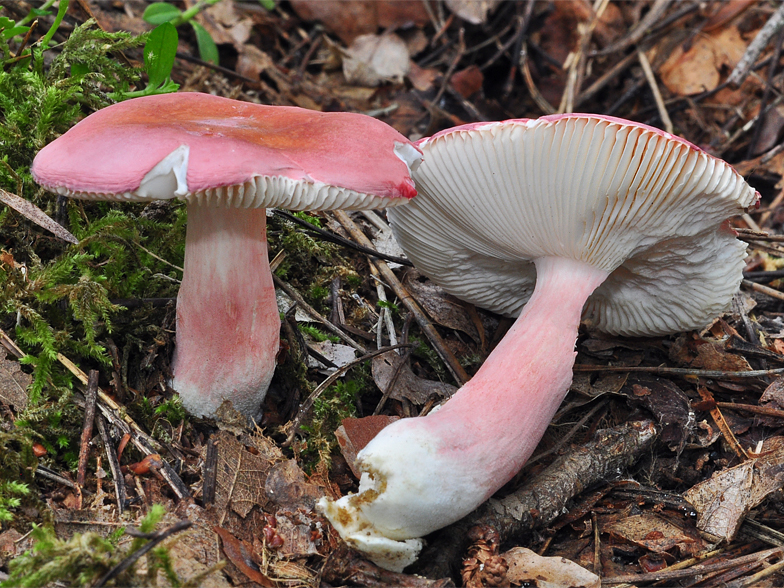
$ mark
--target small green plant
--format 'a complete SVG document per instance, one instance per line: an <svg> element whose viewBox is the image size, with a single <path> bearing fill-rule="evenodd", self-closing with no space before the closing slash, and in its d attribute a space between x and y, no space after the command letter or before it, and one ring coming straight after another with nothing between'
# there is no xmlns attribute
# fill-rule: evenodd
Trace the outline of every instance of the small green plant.
<svg viewBox="0 0 784 588"><path fill-rule="evenodd" d="M376 304L381 308L387 308L391 313L395 314L399 314L399 307L395 304L388 301L378 300Z"/></svg>
<svg viewBox="0 0 784 588"><path fill-rule="evenodd" d="M30 494L30 489L28 485L24 483L16 481L9 481L0 483L0 523L10 521L14 518L11 509L18 508L21 504L21 497L26 496Z"/></svg>
<svg viewBox="0 0 784 588"><path fill-rule="evenodd" d="M219 54L217 46L208 31L200 24L191 20L201 11L221 1L222 0L201 0L184 11L168 2L154 2L148 5L143 14L143 19L150 24L159 25L168 23L176 27L189 23L193 29L196 39L200 57L203 61L219 65ZM274 9L275 5L274 0L259 0L261 5L268 10Z"/></svg>
<svg viewBox="0 0 784 588"><path fill-rule="evenodd" d="M361 395L373 380L366 365L352 369L352 379L337 382L322 393L314 402L310 421L301 427L306 436L305 446L301 453L304 469L310 472L319 467L328 467L331 463L331 455L338 445L333 433L345 418L355 417L357 412L356 405Z"/></svg>
<svg viewBox="0 0 784 588"><path fill-rule="evenodd" d="M337 344L340 340L337 336L326 333L313 326L301 323L296 323L301 332L308 335L313 339L318 342L330 341Z"/></svg>
<svg viewBox="0 0 784 588"><path fill-rule="evenodd" d="M59 539L51 527L34 525L31 534L34 541L33 549L8 563L10 575L0 586L34 588L45 586L56 581L71 586L90 586L112 569L126 556L139 550L150 540L149 536L165 515L164 507L155 503L140 524L138 536L134 538L127 550L117 547L123 530L107 538L91 532L78 534L67 540ZM133 565L116 576L111 585L120 586L144 586L155 585L158 570L162 570L171 585L175 587L183 585L173 568L167 546L157 546L146 554L146 573L138 574Z"/></svg>

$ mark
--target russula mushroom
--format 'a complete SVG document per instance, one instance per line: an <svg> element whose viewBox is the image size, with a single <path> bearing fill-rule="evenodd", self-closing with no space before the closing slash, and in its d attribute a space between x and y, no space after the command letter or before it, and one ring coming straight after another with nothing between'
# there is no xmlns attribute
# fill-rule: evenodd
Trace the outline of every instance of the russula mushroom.
<svg viewBox="0 0 784 588"><path fill-rule="evenodd" d="M266 235L266 206L297 210L356 209L379 208L405 202L416 194L409 172L421 161L421 153L403 136L381 121L360 114L315 112L294 107L266 106L195 93L181 93L137 98L113 105L90 115L38 153L31 169L37 183L56 193L82 199L141 201L175 198L186 201L188 220L183 278L177 301L177 326L173 384L190 413L210 416L227 399L244 415L257 417L273 373L279 341L279 316L267 254Z"/></svg>
<svg viewBox="0 0 784 588"><path fill-rule="evenodd" d="M530 456L568 390L571 380L580 317L592 328L616 335L658 335L702 327L728 308L742 278L746 245L737 240L726 220L756 202L758 195L730 166L681 139L644 125L609 117L574 114L455 127L418 142L425 159L413 175L420 195L409 206L389 211L393 232L416 267L453 295L499 313L519 317L473 378L442 406L424 417L402 419L387 426L358 455L360 491L334 502L324 499L318 504L344 539L384 567L399 570L415 560L424 535L466 516L514 476Z"/></svg>

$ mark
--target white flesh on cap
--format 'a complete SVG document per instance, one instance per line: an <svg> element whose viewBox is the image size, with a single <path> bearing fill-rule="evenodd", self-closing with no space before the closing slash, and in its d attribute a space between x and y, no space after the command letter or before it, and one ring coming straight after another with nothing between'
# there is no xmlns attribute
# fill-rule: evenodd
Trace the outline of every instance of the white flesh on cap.
<svg viewBox="0 0 784 588"><path fill-rule="evenodd" d="M343 537L383 567L398 570L414 561L422 542L415 539L464 517L506 483L528 459L569 388L581 315L585 311L594 326L613 333L656 334L701 327L727 308L741 280L745 246L736 240L724 221L756 201L756 193L725 163L650 128L592 117L566 117L556 121L510 121L448 132L420 143L425 159L414 175L419 194L407 207L388 211L394 231L405 252L418 268L451 293L480 306L520 318L478 371L443 407L422 418L401 419L381 431L358 455L358 467L363 473L358 494L318 504Z"/></svg>
<svg viewBox="0 0 784 588"><path fill-rule="evenodd" d="M346 496L335 502L322 498L319 506L347 543L366 553L376 564L398 572L415 560L422 542L413 540L456 521L476 508L516 474L529 457L569 388L575 355L574 347L582 309L587 297L606 277L608 272L582 262L559 257L542 257L536 263L539 277L534 293L517 321L473 378L442 407L423 418L400 419L382 430L358 455L358 464L363 473L358 494Z"/></svg>

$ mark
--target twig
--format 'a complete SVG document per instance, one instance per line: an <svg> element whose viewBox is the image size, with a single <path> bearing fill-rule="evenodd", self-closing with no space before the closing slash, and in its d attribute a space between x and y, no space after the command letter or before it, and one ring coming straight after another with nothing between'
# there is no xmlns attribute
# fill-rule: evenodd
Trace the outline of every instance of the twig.
<svg viewBox="0 0 784 588"><path fill-rule="evenodd" d="M88 383L85 393L85 406L82 432L80 442L80 449L77 473L77 485L82 488L85 483L87 463L89 455L89 446L92 435L97 395L98 379L98 370L91 370L89 374Z"/></svg>
<svg viewBox="0 0 784 588"><path fill-rule="evenodd" d="M126 499L125 481L121 471L119 462L103 419L99 417L97 421L98 430L102 440L112 474L114 482L118 511L118 515L122 514L124 510Z"/></svg>
<svg viewBox="0 0 784 588"><path fill-rule="evenodd" d="M748 46L745 52L729 76L727 82L735 87L739 87L748 75L753 65L763 50L784 25L784 3L782 3L777 10L768 20L752 41Z"/></svg>
<svg viewBox="0 0 784 588"><path fill-rule="evenodd" d="M770 557L784 554L784 548L779 547L722 562L711 564L699 564L687 569L670 571L666 569L658 572L624 575L601 579L603 584L614 584L629 583L636 584L655 581L670 581L727 569L735 567L756 561L762 561Z"/></svg>
<svg viewBox="0 0 784 588"><path fill-rule="evenodd" d="M773 89L774 77L778 68L782 47L782 42L784 42L784 27L779 32L777 40L774 49L774 54L769 68L766 82L762 97L760 100L759 109L760 114L757 120L752 137L749 143L746 155L746 159L751 159L755 153L756 147L764 125L767 115L767 104Z"/></svg>
<svg viewBox="0 0 784 588"><path fill-rule="evenodd" d="M581 36L578 46L577 51L571 55L571 61L567 77L567 82L558 111L559 113L570 112L574 112L574 107L576 95L579 94L583 79L587 57L587 49L596 26L610 1L608 0L597 0L595 11L593 17L588 25L578 25L578 30L581 30Z"/></svg>
<svg viewBox="0 0 784 588"><path fill-rule="evenodd" d="M527 59L527 47L524 45L521 49L519 60L519 66L528 90L537 105L544 114L548 115L555 114L556 110L541 93L535 83L531 74Z"/></svg>
<svg viewBox="0 0 784 588"><path fill-rule="evenodd" d="M761 293L778 300L784 301L784 293L764 285L756 283L746 279L742 280L742 285L747 288L757 292Z"/></svg>
<svg viewBox="0 0 784 588"><path fill-rule="evenodd" d="M283 447L289 447L293 441L295 436L299 430L302 422L317 398L331 385L346 372L357 365L367 360L395 349L413 347L413 344L400 344L398 345L384 347L366 354L350 362L339 368L317 386L317 387L301 405L295 418L286 427L288 431L286 440L280 445Z"/></svg>
<svg viewBox="0 0 784 588"><path fill-rule="evenodd" d="M727 402L716 402L715 404L720 408L735 410L740 410L771 417L784 419L784 410L775 409L761 406L747 404Z"/></svg>
<svg viewBox="0 0 784 588"><path fill-rule="evenodd" d="M465 53L466 49L464 38L465 29L461 27L459 30L458 39L458 48L457 53L452 60L445 74L444 75L443 82L432 102L434 105L438 104L445 91L456 68Z"/></svg>
<svg viewBox="0 0 784 588"><path fill-rule="evenodd" d="M606 399L598 403L575 424L566 434L561 437L553 447L530 458L523 467L526 468L535 463L548 456L558 452L583 426L590 419L601 409L605 407L607 403Z"/></svg>
<svg viewBox="0 0 784 588"><path fill-rule="evenodd" d="M638 49L636 54L641 65L647 81L650 87L661 118L666 131L671 134L674 134L673 124L670 118L665 105L648 58L642 50Z"/></svg>
<svg viewBox="0 0 784 588"><path fill-rule="evenodd" d="M467 532L473 525L488 525L498 530L502 543L529 531L548 525L560 515L569 501L593 484L615 475L632 464L652 446L657 434L656 428L651 421L641 421L599 431L594 440L556 459L549 467L523 487L501 499L491 499L465 518L441 531L435 540L427 547L420 560L426 562L420 572L432 578L450 575L451 569L457 564L468 543Z"/></svg>
<svg viewBox="0 0 784 588"><path fill-rule="evenodd" d="M217 475L218 453L219 447L214 438L211 437L207 443L205 460L204 458L203 479L202 495L203 505L206 507L215 501L217 482Z"/></svg>
<svg viewBox="0 0 784 588"><path fill-rule="evenodd" d="M413 267L412 263L409 259L384 254L374 249L364 247L335 233L328 231L295 216L283 210L275 209L274 213L277 215L303 227L310 232L316 233L326 241L350 248L370 256L407 266Z"/></svg>
<svg viewBox="0 0 784 588"><path fill-rule="evenodd" d="M736 371L714 370L706 370L682 368L675 368L663 366L606 366L596 365L580 364L574 366L573 372L618 372L641 373L651 373L663 375L693 376L697 377L717 379L750 378L756 378L780 374L784 373L784 368L778 368L762 370Z"/></svg>
<svg viewBox="0 0 784 588"><path fill-rule="evenodd" d="M72 489L76 490L77 488L76 484L72 481L64 477L57 474L48 468L44 466L38 465L35 470L35 474L40 476L45 477L51 480L64 485ZM92 494L85 490L84 492L88 494Z"/></svg>
<svg viewBox="0 0 784 588"><path fill-rule="evenodd" d="M276 286L280 288L302 308L302 310L320 322L330 331L350 346L362 353L366 353L365 347L355 341L339 328L308 304L296 290L273 274L273 279Z"/></svg>
<svg viewBox="0 0 784 588"><path fill-rule="evenodd" d="M461 385L465 384L470 378L453 354L447 349L442 339L419 305L405 288L385 262L380 261L373 261L385 281L392 289L397 297L414 316L420 328L428 338L438 354L452 374L456 381ZM372 243L347 214L339 210L332 213L352 237L366 247L372 247Z"/></svg>
<svg viewBox="0 0 784 588"><path fill-rule="evenodd" d="M667 9L671 3L671 0L655 0L648 12L629 33L626 37L611 45L593 53L592 56L601 56L622 51L631 46L636 44L651 30Z"/></svg>
<svg viewBox="0 0 784 588"><path fill-rule="evenodd" d="M404 367L410 356L411 350L409 350L401 356L395 355L395 359L394 372L387 385L372 415L379 415L395 386L402 372Z"/></svg>
<svg viewBox="0 0 784 588"><path fill-rule="evenodd" d="M626 56L601 76L590 86L579 94L575 99L575 107L578 107L595 96L600 91L609 83L634 63L638 58L636 54L632 53Z"/></svg>
<svg viewBox="0 0 784 588"><path fill-rule="evenodd" d="M150 541L131 554L110 570L92 587L95 588L101 588L108 582L122 573L132 566L137 560L151 550L157 545L170 536L174 534L182 531L192 526L192 522L187 520L182 520L165 530L152 535Z"/></svg>
<svg viewBox="0 0 784 588"><path fill-rule="evenodd" d="M698 393L703 401L711 405L709 411L714 421L718 427L722 435L727 443L742 461L749 459L749 456L740 444L724 418L724 416L716 405L716 402L711 392L705 386L697 386Z"/></svg>

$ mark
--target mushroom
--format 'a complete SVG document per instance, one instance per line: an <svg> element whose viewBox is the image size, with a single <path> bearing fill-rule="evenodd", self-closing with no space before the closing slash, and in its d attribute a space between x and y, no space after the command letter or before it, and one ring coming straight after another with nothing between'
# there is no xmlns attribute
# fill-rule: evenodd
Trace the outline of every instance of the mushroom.
<svg viewBox="0 0 784 588"><path fill-rule="evenodd" d="M616 335L652 336L703 327L728 307L741 281L746 249L725 220L758 201L758 194L729 165L681 139L644 125L610 117L572 114L525 120L471 124L450 129L418 142L425 159L413 175L420 195L409 206L388 211L393 231L414 265L451 294L492 311L519 318L469 382L440 407L423 417L401 419L386 427L359 453L360 491L333 502L323 498L318 505L346 541L383 567L399 571L415 560L422 543L419 538L464 517L510 480L529 458L570 387L580 317L592 328Z"/></svg>
<svg viewBox="0 0 784 588"><path fill-rule="evenodd" d="M324 113L293 107L265 106L197 93L179 93L138 98L113 105L90 115L38 153L31 169L36 182L55 193L91 200L146 201L175 198L186 201L188 218L183 279L177 302L177 326L173 384L187 410L196 415L213 415L224 400L230 400L236 409L250 417L257 416L273 374L279 343L279 314L267 255L265 207L280 207L294 210L365 209L396 206L417 194L409 174L422 157L412 143L385 123L364 115L347 113Z"/></svg>

